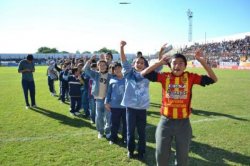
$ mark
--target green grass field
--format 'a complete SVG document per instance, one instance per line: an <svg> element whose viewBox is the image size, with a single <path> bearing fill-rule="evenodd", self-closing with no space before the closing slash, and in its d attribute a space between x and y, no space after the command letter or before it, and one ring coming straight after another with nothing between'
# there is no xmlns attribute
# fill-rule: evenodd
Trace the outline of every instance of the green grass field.
<svg viewBox="0 0 250 166"><path fill-rule="evenodd" d="M126 155L127 151L125 146L121 144L117 145L109 145L108 141L104 139L101 140L97 139L97 133L94 126L87 119L81 118L74 118L69 115L69 105L64 104L60 104L56 97L50 96L47 84L46 67L37 67L34 75L36 87L36 99L39 109L33 110L26 110L21 84L21 75L17 73L17 67L0 67L0 73L1 77L0 84L0 161L1 166L12 165L18 165L22 166L33 165L42 165L46 166L51 165L97 165L106 166L113 165L118 166L147 165L151 166L155 165L155 141L154 137L155 129L159 120L159 106L161 99L161 88L158 83L150 83L151 106L148 111L147 124L147 152L144 163L135 159L128 159ZM194 110L191 119L193 131L193 138L189 155L191 166L220 165L250 165L250 99L249 95L250 75L250 71L222 70L217 69L215 71L219 79L218 83L205 88L198 86L193 87L193 99L192 106ZM189 71L201 73L205 73L203 69L188 69Z"/></svg>

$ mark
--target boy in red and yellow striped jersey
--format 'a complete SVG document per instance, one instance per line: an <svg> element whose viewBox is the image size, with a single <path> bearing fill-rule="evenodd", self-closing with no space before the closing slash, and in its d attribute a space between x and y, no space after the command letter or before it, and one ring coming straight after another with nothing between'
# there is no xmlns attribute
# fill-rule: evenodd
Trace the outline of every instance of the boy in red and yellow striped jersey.
<svg viewBox="0 0 250 166"><path fill-rule="evenodd" d="M171 59L164 57L157 62L140 73L151 81L160 82L162 85L162 98L161 115L161 119L157 127L156 134L156 161L158 166L165 165L169 163L169 159L171 147L171 143L174 137L176 144L177 165L188 165L188 158L189 144L191 140L192 133L192 129L190 124L189 117L191 113L191 108L192 88L194 84L205 86L217 82L217 78L212 69L207 65L205 61L202 57L202 50L198 50L195 54L195 58L199 61L206 71L208 75L199 75L194 73L190 73L185 70L187 65L187 61L184 55L180 54L175 54ZM153 71L164 64L168 65L172 72L167 72L159 73Z"/></svg>

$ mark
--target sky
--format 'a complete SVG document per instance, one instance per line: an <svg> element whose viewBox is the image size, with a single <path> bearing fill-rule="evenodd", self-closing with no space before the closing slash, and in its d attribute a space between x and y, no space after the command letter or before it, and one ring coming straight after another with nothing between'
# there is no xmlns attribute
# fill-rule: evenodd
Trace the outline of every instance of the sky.
<svg viewBox="0 0 250 166"><path fill-rule="evenodd" d="M124 39L127 43L125 50L126 53L134 53L141 50L145 54L156 53L164 43L171 43L175 45L188 42L189 23L187 13L188 8L193 12L192 25L192 41L205 40L205 38L212 38L250 32L250 0L0 0L0 53L35 53L41 47L46 47L55 48L60 51L67 51L72 53L88 51L93 52L105 47L119 51L120 41ZM130 4L124 5L119 4L119 2L130 2Z"/></svg>

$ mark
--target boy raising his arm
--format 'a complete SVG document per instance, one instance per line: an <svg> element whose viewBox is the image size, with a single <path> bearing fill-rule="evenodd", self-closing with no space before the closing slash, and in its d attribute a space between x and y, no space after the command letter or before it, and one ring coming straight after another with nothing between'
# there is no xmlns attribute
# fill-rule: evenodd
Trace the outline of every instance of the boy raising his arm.
<svg viewBox="0 0 250 166"><path fill-rule="evenodd" d="M190 124L189 117L191 113L191 106L192 88L194 84L205 86L217 82L217 78L215 74L211 68L207 65L205 61L202 57L202 50L198 50L195 54L195 57L201 64L206 71L208 75L199 75L194 73L190 73L185 70L187 65L187 61L185 56L181 54L177 54L173 55L171 59L164 57L154 64L145 69L141 73L141 75L147 78L151 81L160 82L162 86L162 104L160 112L161 114L161 118L156 130L156 158L157 166L162 166L168 164L170 155L171 147L171 143L174 137L176 144L177 165L188 165L188 157L189 145L191 140L192 134L192 129ZM169 72L158 73L153 70L163 65L168 65L172 71Z"/></svg>

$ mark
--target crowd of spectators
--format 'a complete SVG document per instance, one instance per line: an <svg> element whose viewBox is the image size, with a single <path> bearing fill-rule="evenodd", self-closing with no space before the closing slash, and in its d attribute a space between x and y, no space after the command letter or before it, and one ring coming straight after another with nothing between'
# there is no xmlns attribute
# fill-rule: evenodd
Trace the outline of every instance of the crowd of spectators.
<svg viewBox="0 0 250 166"><path fill-rule="evenodd" d="M215 67L221 62L235 62L239 63L242 56L246 57L250 55L250 36L246 36L244 39L240 39L228 41L216 42L209 43L203 44L195 43L195 44L185 48L181 51L184 55L192 55L195 51L196 49L201 48L204 50L205 54L204 54L208 64Z"/></svg>
<svg viewBox="0 0 250 166"><path fill-rule="evenodd" d="M238 64L239 64L240 60L243 61L249 61L250 63L250 36L245 36L245 38L243 39L232 40L228 41L214 42L204 44L196 43L190 46L187 46L179 51L183 54L189 59L187 60L193 60L189 58L194 53L196 49L201 48L203 49L205 54L204 54L208 64L209 64L213 67L217 67L220 63L221 62L234 62ZM43 58L35 58L33 62L37 65L46 65L48 60L53 59L60 63L63 59L71 59L69 53L69 57L59 58L49 58L51 57ZM3 62L10 61L16 63L14 64L18 64L23 58L9 58L1 59L1 57L0 56L0 61Z"/></svg>

